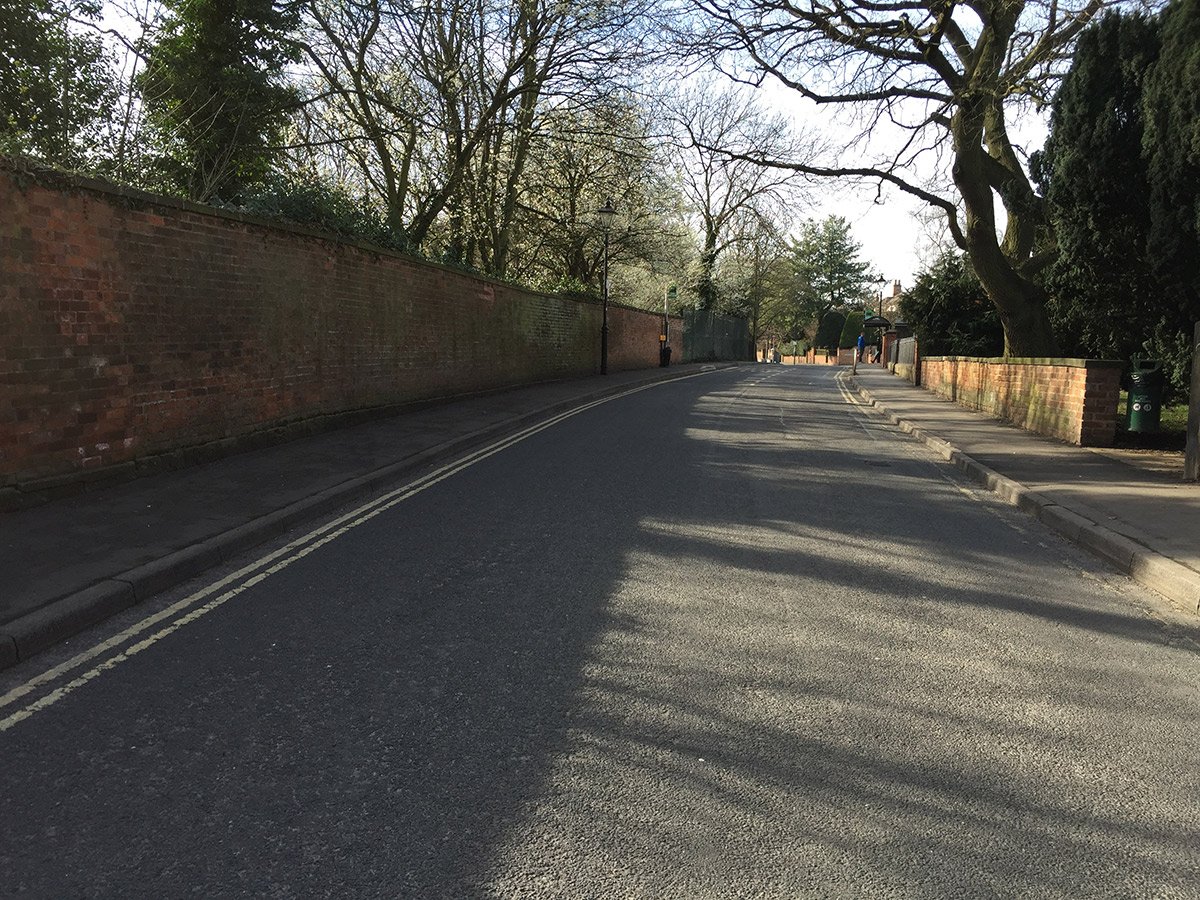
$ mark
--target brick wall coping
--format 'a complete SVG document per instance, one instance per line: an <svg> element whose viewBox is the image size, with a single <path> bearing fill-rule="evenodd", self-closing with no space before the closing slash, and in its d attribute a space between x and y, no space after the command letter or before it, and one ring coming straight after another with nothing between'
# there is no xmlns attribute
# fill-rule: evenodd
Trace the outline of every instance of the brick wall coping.
<svg viewBox="0 0 1200 900"><path fill-rule="evenodd" d="M1095 369L1124 368L1126 363L1120 360L1102 359L1062 358L975 357L957 356L923 356L923 361L971 362L1004 365L1028 365L1055 366L1071 368Z"/></svg>
<svg viewBox="0 0 1200 900"><path fill-rule="evenodd" d="M565 297L487 275L470 268L449 266L417 255L383 247L373 243L313 227L225 208L206 205L183 198L157 194L78 173L57 169L34 160L0 154L0 169L12 173L19 187L26 179L47 188L63 191L69 189L91 192L110 198L118 198L121 205L136 208L155 207L178 210L272 230L333 242L377 255L401 259L498 286L514 287L528 294L549 298L600 305L601 299L582 295ZM650 310L613 300L610 296L609 305L644 313L661 314L656 310Z"/></svg>

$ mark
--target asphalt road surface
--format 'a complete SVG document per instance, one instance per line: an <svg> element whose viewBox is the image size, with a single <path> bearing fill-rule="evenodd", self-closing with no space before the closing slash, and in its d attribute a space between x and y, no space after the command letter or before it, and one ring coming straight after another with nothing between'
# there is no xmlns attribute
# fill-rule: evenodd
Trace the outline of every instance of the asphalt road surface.
<svg viewBox="0 0 1200 900"><path fill-rule="evenodd" d="M67 897L1200 897L1200 651L1145 594L1036 524L961 482L943 462L847 400L831 369L754 365L660 385L595 405L427 476L331 524L199 581L3 677L0 694L0 896Z"/></svg>

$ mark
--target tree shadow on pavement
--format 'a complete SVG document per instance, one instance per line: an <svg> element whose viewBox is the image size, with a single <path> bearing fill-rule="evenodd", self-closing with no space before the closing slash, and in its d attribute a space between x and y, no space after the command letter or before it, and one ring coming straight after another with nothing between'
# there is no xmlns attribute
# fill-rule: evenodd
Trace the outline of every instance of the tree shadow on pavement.
<svg viewBox="0 0 1200 900"><path fill-rule="evenodd" d="M1080 579L1066 584L1060 563L908 453L834 404L774 404L769 383L743 389L755 371L728 374L706 397L682 383L595 408L423 492L303 559L103 677L4 736L6 837L0 856L11 886L41 895L177 896L183 893L434 897L539 896L1055 895L1146 892L1142 887L1196 884L1196 795L1189 748L1198 726L1196 697L1180 690L1196 658ZM869 459L891 465L885 480L861 463Z"/></svg>

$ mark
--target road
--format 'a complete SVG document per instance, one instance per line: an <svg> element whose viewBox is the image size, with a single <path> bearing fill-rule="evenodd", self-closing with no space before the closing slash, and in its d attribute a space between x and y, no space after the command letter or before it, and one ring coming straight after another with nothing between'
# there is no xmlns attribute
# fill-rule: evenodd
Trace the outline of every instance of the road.
<svg viewBox="0 0 1200 900"><path fill-rule="evenodd" d="M960 481L947 465L849 400L832 369L759 365L714 372L603 401L430 473L360 509L197 581L0 680L0 896L63 897L1200 897L1200 651L1156 611L1158 603L1028 519Z"/></svg>

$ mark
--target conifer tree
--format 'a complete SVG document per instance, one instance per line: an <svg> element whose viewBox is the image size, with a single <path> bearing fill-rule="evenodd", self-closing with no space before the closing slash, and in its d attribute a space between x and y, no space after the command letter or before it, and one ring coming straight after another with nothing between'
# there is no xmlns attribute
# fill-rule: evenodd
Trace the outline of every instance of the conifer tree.
<svg viewBox="0 0 1200 900"><path fill-rule="evenodd" d="M1155 303L1155 288L1146 257L1146 240L1149 228L1149 192L1143 154L1142 88L1145 77L1158 55L1158 30L1156 22L1141 15L1112 12L1081 34L1070 69L1054 100L1051 132L1040 164L1059 254L1048 274L1049 309L1062 350L1073 356L1127 358L1139 349L1144 336L1139 321Z"/></svg>
<svg viewBox="0 0 1200 900"><path fill-rule="evenodd" d="M1149 256L1164 291L1171 297L1182 324L1200 317L1200 191L1200 0L1181 0L1167 7L1162 17L1162 47L1158 62L1146 81L1144 98L1145 120L1144 144L1149 186Z"/></svg>
<svg viewBox="0 0 1200 900"><path fill-rule="evenodd" d="M151 50L148 66L140 83L150 120L163 136L166 153L163 160L170 179L192 199L238 201L247 187L260 182L269 170L280 128L294 100L294 92L284 81L283 66L299 57L286 37L295 24L296 16L270 0L165 0L170 14L161 36Z"/></svg>

